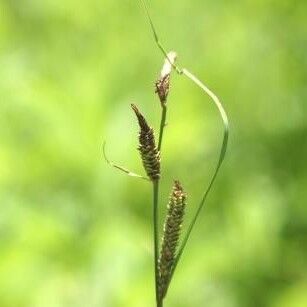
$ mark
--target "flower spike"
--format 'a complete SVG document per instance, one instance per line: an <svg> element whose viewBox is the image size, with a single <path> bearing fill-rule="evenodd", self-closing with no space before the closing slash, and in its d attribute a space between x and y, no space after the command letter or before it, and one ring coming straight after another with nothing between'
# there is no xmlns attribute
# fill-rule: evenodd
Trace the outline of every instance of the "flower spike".
<svg viewBox="0 0 307 307"><path fill-rule="evenodd" d="M155 141L153 128L150 127L147 122L143 115L139 112L138 108L133 104L131 106L137 117L140 128L139 137L139 144L138 149L141 155L143 165L148 176L152 181L157 181L160 177L160 154L155 144Z"/></svg>

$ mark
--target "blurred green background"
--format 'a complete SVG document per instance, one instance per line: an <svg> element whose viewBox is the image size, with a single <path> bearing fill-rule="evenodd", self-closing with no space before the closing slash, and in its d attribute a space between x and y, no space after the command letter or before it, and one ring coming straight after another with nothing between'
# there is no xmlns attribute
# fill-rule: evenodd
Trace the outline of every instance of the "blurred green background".
<svg viewBox="0 0 307 307"><path fill-rule="evenodd" d="M109 157L139 173L143 171L137 151L137 124L130 108L130 102L136 103L157 131L160 113L159 104L153 86L161 68L163 57L155 46L143 11L138 1L91 0L87 1L57 0L1 0L0 5L0 307L88 307L154 306L152 257L151 188L146 182L125 176L107 166L102 157L102 141L106 138ZM178 52L178 63L187 67L217 93L229 114L231 129L229 150L224 165L175 275L165 306L182 307L307 307L307 104L307 1L274 0L218 1L159 0L149 2L152 15L164 44ZM174 74L172 78L168 120L163 147L163 178L161 194L161 223L173 179L179 177L188 193L187 224L213 171L222 136L221 122L211 101L192 83Z"/></svg>

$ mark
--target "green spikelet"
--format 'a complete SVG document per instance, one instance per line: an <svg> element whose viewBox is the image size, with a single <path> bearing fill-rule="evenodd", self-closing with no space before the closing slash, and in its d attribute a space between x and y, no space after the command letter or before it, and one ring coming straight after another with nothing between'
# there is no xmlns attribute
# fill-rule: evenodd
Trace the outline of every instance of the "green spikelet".
<svg viewBox="0 0 307 307"><path fill-rule="evenodd" d="M164 231L162 241L162 245L159 260L159 295L162 299L165 296L168 282L176 255L176 251L179 240L180 233L183 220L186 203L186 196L181 185L179 181L175 181L171 195L169 200L166 219L164 225Z"/></svg>
<svg viewBox="0 0 307 307"><path fill-rule="evenodd" d="M160 179L160 154L155 144L154 133L153 129L149 126L142 114L139 111L136 106L132 104L132 108L136 115L139 123L140 128L139 137L139 144L138 149L140 152L144 168L149 178L153 181Z"/></svg>

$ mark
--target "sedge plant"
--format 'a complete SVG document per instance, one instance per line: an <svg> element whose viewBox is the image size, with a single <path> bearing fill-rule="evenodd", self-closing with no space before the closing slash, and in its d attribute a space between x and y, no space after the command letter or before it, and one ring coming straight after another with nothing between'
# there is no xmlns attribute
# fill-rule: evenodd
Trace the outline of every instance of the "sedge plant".
<svg viewBox="0 0 307 307"><path fill-rule="evenodd" d="M163 307L163 303L177 267L195 224L203 208L208 195L215 181L225 157L228 141L228 120L227 115L218 97L202 82L186 68L182 68L176 64L177 53L173 51L167 52L160 41L145 0L139 0L142 4L148 20L153 36L155 43L162 53L165 59L160 75L155 84L155 90L160 101L161 109L161 115L159 132L157 143L155 136L154 131L136 105L132 104L131 107L136 116L139 127L139 144L138 148L146 174L146 176L137 174L109 160L106 155L104 142L103 151L106 162L113 167L116 168L130 176L143 179L152 184L153 206L152 204L154 255L155 293L157 307ZM159 238L159 206L158 202L159 196L159 190L161 175L161 153L164 130L167 116L167 100L170 88L170 78L172 70L189 80L207 95L209 96L219 112L223 125L223 136L216 166L208 185L206 186L192 218L186 229L184 236L180 240L182 227L187 203L187 196L179 180L175 180L169 198L164 224L162 238Z"/></svg>

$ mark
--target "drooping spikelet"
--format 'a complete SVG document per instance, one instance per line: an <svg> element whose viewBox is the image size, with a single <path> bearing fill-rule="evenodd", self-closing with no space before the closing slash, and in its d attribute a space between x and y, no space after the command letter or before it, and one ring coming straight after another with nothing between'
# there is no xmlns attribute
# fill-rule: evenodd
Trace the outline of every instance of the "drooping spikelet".
<svg viewBox="0 0 307 307"><path fill-rule="evenodd" d="M183 220L186 203L186 196L181 185L179 181L175 181L169 200L167 211L166 219L164 225L164 229L162 241L162 245L160 253L159 262L159 295L161 299L166 295L167 286L173 266L176 254L177 248L178 243Z"/></svg>
<svg viewBox="0 0 307 307"><path fill-rule="evenodd" d="M139 137L139 144L138 149L141 155L143 165L148 176L152 181L160 179L160 154L155 144L154 133L153 129L150 127L144 117L139 111L136 106L132 104L131 106L137 117L140 128Z"/></svg>
<svg viewBox="0 0 307 307"><path fill-rule="evenodd" d="M159 79L156 81L155 86L155 91L158 95L162 106L166 104L167 98L169 92L170 86L170 76L172 68L172 64L175 62L177 55L174 51L168 53L161 71Z"/></svg>

